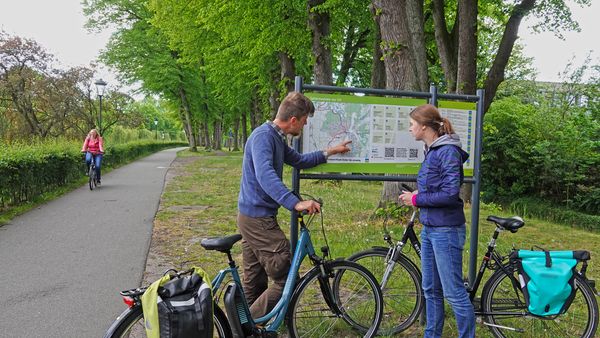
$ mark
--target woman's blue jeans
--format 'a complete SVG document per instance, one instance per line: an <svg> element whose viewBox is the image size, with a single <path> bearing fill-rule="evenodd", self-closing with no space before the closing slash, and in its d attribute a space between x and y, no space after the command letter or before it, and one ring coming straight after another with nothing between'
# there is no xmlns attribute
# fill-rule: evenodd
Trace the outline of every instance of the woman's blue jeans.
<svg viewBox="0 0 600 338"><path fill-rule="evenodd" d="M94 155L93 156L91 152L86 152L86 158L85 158L88 169L91 164L92 159L94 159L96 175L97 178L100 182L101 176L101 170L102 154L98 154Z"/></svg>
<svg viewBox="0 0 600 338"><path fill-rule="evenodd" d="M475 318L474 309L464 285L462 269L462 256L466 233L466 225L460 226L450 226L436 227L424 226L421 233L422 249L421 255L422 267L422 281L426 305L426 325L424 337L442 337L444 318L444 297L452 307L456 319L459 337L475 337Z"/></svg>

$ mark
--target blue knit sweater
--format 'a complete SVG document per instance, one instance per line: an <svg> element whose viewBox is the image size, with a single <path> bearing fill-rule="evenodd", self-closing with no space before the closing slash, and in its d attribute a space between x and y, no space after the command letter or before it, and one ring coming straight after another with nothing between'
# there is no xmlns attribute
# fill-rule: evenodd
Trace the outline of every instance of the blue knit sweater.
<svg viewBox="0 0 600 338"><path fill-rule="evenodd" d="M270 124L266 123L254 130L248 139L245 146L242 170L242 176L238 201L239 212L249 217L261 217L276 216L280 205L289 210L293 210L295 206L300 200L295 194L286 187L282 181L283 167L284 163L299 169L310 168L326 162L326 158L321 150L305 154L299 153L287 145L284 139Z"/></svg>

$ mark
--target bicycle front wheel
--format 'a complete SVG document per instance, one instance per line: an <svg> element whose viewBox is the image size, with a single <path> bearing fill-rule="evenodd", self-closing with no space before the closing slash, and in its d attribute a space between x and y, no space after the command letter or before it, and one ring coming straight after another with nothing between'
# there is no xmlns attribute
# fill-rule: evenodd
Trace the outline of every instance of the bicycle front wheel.
<svg viewBox="0 0 600 338"><path fill-rule="evenodd" d="M90 166L88 174L89 180L89 186L90 190L93 190L96 186L96 173L93 167L91 166Z"/></svg>
<svg viewBox="0 0 600 338"><path fill-rule="evenodd" d="M482 306L485 316L485 325L489 327L495 337L585 337L594 338L598 323L598 305L593 290L581 276L575 275L576 296L567 312L561 315L548 317L540 317L529 314L524 296L518 285L514 285L510 277L503 270L497 270L486 283L482 293ZM516 267L507 266L513 277L518 279Z"/></svg>
<svg viewBox="0 0 600 338"><path fill-rule="evenodd" d="M381 321L383 309L383 302L381 293L376 279L367 269L356 263L345 261L334 261L313 269L299 281L289 306L287 314L287 325L291 337L371 337L375 336ZM366 333L355 330L353 326L367 327ZM335 279L337 284L335 288L331 287ZM322 266L325 270L325 275L320 271Z"/></svg>
<svg viewBox="0 0 600 338"><path fill-rule="evenodd" d="M142 338L147 337L146 331L144 325L144 319L141 306L136 306L123 312L112 325L103 338ZM214 322L213 337L228 338L233 338L231 330L226 317L222 310L216 305L214 307L213 316Z"/></svg>
<svg viewBox="0 0 600 338"><path fill-rule="evenodd" d="M422 291L421 273L411 261L405 255L400 255L396 261L392 261L389 257L389 248L374 248L354 254L347 259L350 261L357 262L368 269L377 279L381 286L384 302L384 314L380 328L378 333L382 335L392 335L406 330L416 321L423 309L424 305L424 297ZM383 283L385 273L385 283Z"/></svg>

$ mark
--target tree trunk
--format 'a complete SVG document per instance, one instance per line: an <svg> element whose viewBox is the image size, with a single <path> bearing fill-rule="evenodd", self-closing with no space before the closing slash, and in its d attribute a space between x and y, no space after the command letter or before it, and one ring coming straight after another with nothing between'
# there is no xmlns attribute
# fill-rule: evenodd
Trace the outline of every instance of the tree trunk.
<svg viewBox="0 0 600 338"><path fill-rule="evenodd" d="M179 92L181 103L181 110L183 114L184 118L183 123L184 121L184 126L187 136L188 134L188 139L190 147L190 151L197 152L197 147L196 136L194 132L194 128L192 126L191 115L188 102L186 93L184 87L179 87Z"/></svg>
<svg viewBox="0 0 600 338"><path fill-rule="evenodd" d="M418 86L416 76L415 67L412 60L410 49L410 33L407 22L404 2L399 3L394 0L374 0L373 4L379 11L380 18L379 18L382 41L382 49L386 71L386 88L396 90L410 90L414 89Z"/></svg>
<svg viewBox="0 0 600 338"><path fill-rule="evenodd" d="M382 43L382 48L386 72L386 88L394 90L413 90L418 89L418 83L416 67L414 63L414 58L411 54L411 50L412 46L406 10L406 2L399 3L393 0L373 0L374 11L379 14L379 26L381 31ZM397 203L397 198L400 192L400 185L396 182L384 182L384 186L380 202L380 206L384 206L387 202L393 202Z"/></svg>
<svg viewBox="0 0 600 338"><path fill-rule="evenodd" d="M308 17L309 27L312 33L312 53L315 58L315 62L313 70L314 80L315 84L322 85L333 85L332 64L332 54L330 48L325 41L330 36L330 17L328 12L314 8L324 3L326 0L308 0Z"/></svg>
<svg viewBox="0 0 600 338"><path fill-rule="evenodd" d="M458 12L459 24L458 33L459 37L458 54L457 79L457 84L456 89L458 94L475 94L476 86L476 73L477 51L477 0L460 0L458 6Z"/></svg>
<svg viewBox="0 0 600 338"><path fill-rule="evenodd" d="M445 78L448 92L451 93L455 92L456 88L457 61L456 50L454 43L454 39L447 29L447 23L445 17L444 0L432 0L432 14L434 25L434 29L436 44Z"/></svg>
<svg viewBox="0 0 600 338"><path fill-rule="evenodd" d="M241 121L242 127L242 150L246 149L245 148L245 145L247 141L248 137L248 128L247 121L248 119L247 114L245 109L243 110L242 111Z"/></svg>
<svg viewBox="0 0 600 338"><path fill-rule="evenodd" d="M484 109L484 114L488 110L495 96L498 87L504 79L505 68L508 63L511 54L516 40L518 37L518 30L522 19L534 8L536 1L534 0L523 0L521 3L515 6L507 23L494 61L487 75L484 86L485 90Z"/></svg>
<svg viewBox="0 0 600 338"><path fill-rule="evenodd" d="M222 125L221 120L215 120L213 123L213 136L212 149L216 151L217 151L221 150L222 146Z"/></svg>
<svg viewBox="0 0 600 338"><path fill-rule="evenodd" d="M239 151L239 141L240 117L238 116L236 116L234 120L233 131L233 151Z"/></svg>
<svg viewBox="0 0 600 338"><path fill-rule="evenodd" d="M278 58L280 63L281 69L281 80L283 80L288 93L294 90L295 73L296 73L294 60L286 53L282 52L278 52Z"/></svg>
<svg viewBox="0 0 600 338"><path fill-rule="evenodd" d="M279 89L280 87L279 85L282 81L287 84L291 83L290 78L284 78L277 71L271 71L271 90L268 98L270 109L270 120L274 119L277 113L279 107L281 94ZM282 69L280 64L279 66L281 70Z"/></svg>
<svg viewBox="0 0 600 338"><path fill-rule="evenodd" d="M413 61L417 87L413 87L413 90L424 91L428 91L429 87L428 64L426 55L425 38L423 16L423 2L418 0L406 0L406 6L405 10L406 20L409 32L411 55Z"/></svg>
<svg viewBox="0 0 600 338"><path fill-rule="evenodd" d="M205 118L205 122L204 120L201 124L202 132L204 138L204 142L203 140L205 150L210 150L212 149L210 135L209 124L208 119Z"/></svg>
<svg viewBox="0 0 600 338"><path fill-rule="evenodd" d="M385 65L383 61L383 54L381 48L381 44L380 15L377 14L375 5L371 4L370 8L373 18L375 22L375 33L373 51L372 67L371 82L371 87L381 89L385 88L386 83L385 72Z"/></svg>

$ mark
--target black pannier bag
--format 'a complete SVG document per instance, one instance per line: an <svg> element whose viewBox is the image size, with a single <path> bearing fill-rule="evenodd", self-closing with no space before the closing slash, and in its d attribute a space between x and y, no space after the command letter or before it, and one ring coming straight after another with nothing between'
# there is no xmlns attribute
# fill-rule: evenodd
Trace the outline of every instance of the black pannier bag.
<svg viewBox="0 0 600 338"><path fill-rule="evenodd" d="M157 338L200 338L213 336L213 303L211 285L207 275L202 269L194 267L187 273L172 275L166 275L151 285L142 297L142 303L146 330L148 337Z"/></svg>

